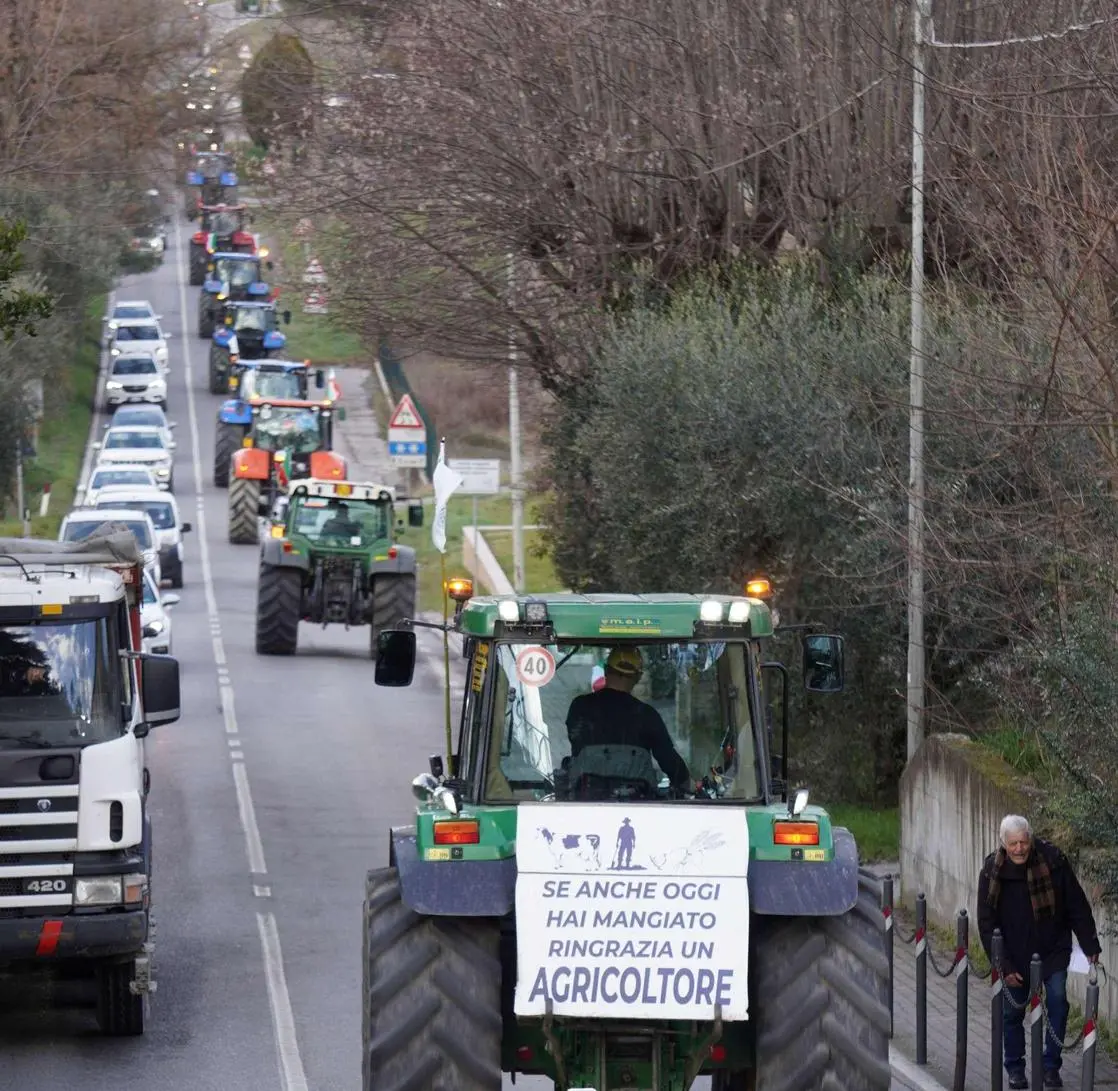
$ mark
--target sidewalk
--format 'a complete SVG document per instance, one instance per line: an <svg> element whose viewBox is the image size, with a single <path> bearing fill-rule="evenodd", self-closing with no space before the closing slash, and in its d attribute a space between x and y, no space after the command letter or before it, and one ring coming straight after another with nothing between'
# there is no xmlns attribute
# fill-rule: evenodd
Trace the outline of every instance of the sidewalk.
<svg viewBox="0 0 1118 1091"><path fill-rule="evenodd" d="M903 938L912 936L915 926L911 914L898 913L894 933L894 1050L901 1056L894 1068L907 1080L923 1075L928 1082L916 1085L924 1091L952 1088L956 1046L956 985L954 972L943 979L929 961L927 979L927 1066L916 1067L916 964L914 944L902 942ZM991 994L989 980L980 978L971 971L968 992L969 1010L966 1091L990 1091L991 1021L990 1008ZM1108 1058L1100 1043L1096 1051L1095 1088L1118 1088L1118 1071ZM1081 1048L1065 1052L1062 1075L1065 1086L1076 1091L1081 1085ZM952 964L954 951L930 937L929 946L940 969L945 972Z"/></svg>
<svg viewBox="0 0 1118 1091"><path fill-rule="evenodd" d="M341 392L338 405L345 408L346 419L336 425L337 448L347 461L347 475L350 480L380 483L393 487L399 487L399 472L388 455L386 442L372 407L366 383L374 380L370 369L354 368L337 368L334 373Z"/></svg>

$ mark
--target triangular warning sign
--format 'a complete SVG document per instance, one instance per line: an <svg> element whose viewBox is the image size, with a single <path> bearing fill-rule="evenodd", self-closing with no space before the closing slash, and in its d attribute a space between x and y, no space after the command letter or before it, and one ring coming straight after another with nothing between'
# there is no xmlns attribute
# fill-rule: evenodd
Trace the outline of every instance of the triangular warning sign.
<svg viewBox="0 0 1118 1091"><path fill-rule="evenodd" d="M405 394L398 403L389 422L389 428L405 428L426 429L416 407L410 395Z"/></svg>

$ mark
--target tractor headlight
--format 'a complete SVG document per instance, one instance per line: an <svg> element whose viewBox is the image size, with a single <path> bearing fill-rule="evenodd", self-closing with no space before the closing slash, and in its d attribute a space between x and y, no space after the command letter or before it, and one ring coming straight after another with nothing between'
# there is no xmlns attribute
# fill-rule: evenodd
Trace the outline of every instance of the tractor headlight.
<svg viewBox="0 0 1118 1091"><path fill-rule="evenodd" d="M501 620L507 623L514 623L519 621L519 605L516 600L510 599L504 599L498 605L498 613Z"/></svg>
<svg viewBox="0 0 1118 1091"><path fill-rule="evenodd" d="M723 605L720 601L714 600L704 600L700 606L700 618L703 622L710 623L715 623L723 620Z"/></svg>
<svg viewBox="0 0 1118 1091"><path fill-rule="evenodd" d="M742 624L748 622L750 618L750 605L747 601L738 600L731 603L729 607L727 619L731 624Z"/></svg>
<svg viewBox="0 0 1118 1091"><path fill-rule="evenodd" d="M74 889L74 905L81 906L117 905L122 902L122 880L120 876L105 876L100 877L76 878Z"/></svg>

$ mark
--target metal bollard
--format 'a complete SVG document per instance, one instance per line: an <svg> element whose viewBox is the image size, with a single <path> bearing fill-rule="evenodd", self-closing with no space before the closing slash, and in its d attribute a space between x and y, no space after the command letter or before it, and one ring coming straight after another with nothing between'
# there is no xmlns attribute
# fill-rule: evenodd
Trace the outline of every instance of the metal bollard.
<svg viewBox="0 0 1118 1091"><path fill-rule="evenodd" d="M1089 970L1088 983L1086 991L1085 1014L1081 1076L1081 1091L1093 1091L1094 1085L1096 1051L1098 1034L1096 1022L1098 1009L1099 991L1096 966L1092 964Z"/></svg>
<svg viewBox="0 0 1118 1091"><path fill-rule="evenodd" d="M1004 1023L1003 1019L1004 997L1004 984L1001 979L1000 970L1004 957L1004 941L1000 929L995 929L992 936L991 1005L991 1059L990 1082L991 1091L1002 1091L1004 1078L1003 1061L1003 1045Z"/></svg>
<svg viewBox="0 0 1118 1091"><path fill-rule="evenodd" d="M957 1014L956 1045L953 1091L965 1091L966 1079L968 1036L969 939L969 920L966 909L961 909L957 916L957 940L955 973Z"/></svg>
<svg viewBox="0 0 1118 1091"><path fill-rule="evenodd" d="M892 875L888 875L883 878L881 901L881 906L886 936L886 949L889 973L888 980L888 1000L890 1020L890 1039L894 1034L894 938L895 934L893 914L894 902L894 884Z"/></svg>
<svg viewBox="0 0 1118 1091"><path fill-rule="evenodd" d="M925 893L919 893L916 904L917 920L915 939L916 965L916 1064L927 1065L927 906Z"/></svg>
<svg viewBox="0 0 1118 1091"><path fill-rule="evenodd" d="M1041 1001L1042 979L1042 963L1038 954L1034 953L1031 960L1029 977L1030 983L1026 1023L1030 1031L1030 1064L1031 1086L1040 1089L1043 1085L1043 1068L1044 1022Z"/></svg>

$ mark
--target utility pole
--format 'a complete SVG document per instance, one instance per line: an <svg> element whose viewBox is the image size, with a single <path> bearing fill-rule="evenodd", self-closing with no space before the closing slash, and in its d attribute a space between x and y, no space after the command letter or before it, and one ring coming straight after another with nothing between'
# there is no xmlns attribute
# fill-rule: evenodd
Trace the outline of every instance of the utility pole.
<svg viewBox="0 0 1118 1091"><path fill-rule="evenodd" d="M23 467L23 436L16 439L16 472L17 494L17 505L22 526L22 536L28 539L31 535L30 523L25 503L24 476Z"/></svg>
<svg viewBox="0 0 1118 1091"><path fill-rule="evenodd" d="M524 504L522 477L519 393L518 388L517 354L514 328L510 321L508 333L508 378L511 494L512 498L513 552L513 587L517 593L522 593L525 586L524 524L523 512ZM508 290L510 313L514 302L515 275L513 253L508 253Z"/></svg>
<svg viewBox="0 0 1118 1091"><path fill-rule="evenodd" d="M924 339L925 283L924 271L926 76L926 30L931 14L931 0L915 0L913 7L914 28L913 51L913 121L911 199L912 224L910 306L910 369L908 519L908 645L907 668L907 757L911 760L925 736L925 539L924 409L925 348Z"/></svg>

